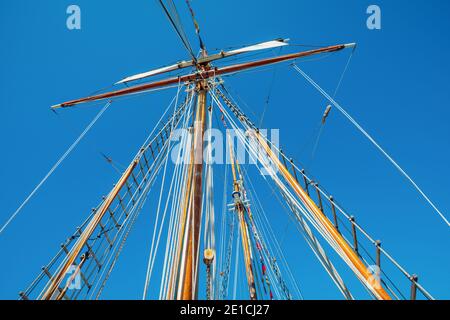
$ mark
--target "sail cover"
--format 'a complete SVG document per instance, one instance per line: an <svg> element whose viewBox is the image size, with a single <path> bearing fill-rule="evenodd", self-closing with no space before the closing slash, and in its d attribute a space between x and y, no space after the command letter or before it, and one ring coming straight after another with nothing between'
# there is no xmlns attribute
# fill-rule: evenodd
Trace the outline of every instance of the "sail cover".
<svg viewBox="0 0 450 320"><path fill-rule="evenodd" d="M235 50L229 51L227 55L232 55L249 52L254 51L269 49L288 45L287 40L283 39L278 39L280 40L276 40L265 42L258 44L241 48Z"/></svg>
<svg viewBox="0 0 450 320"><path fill-rule="evenodd" d="M270 41L261 43L226 52L223 52L206 58L202 61L209 62L223 58L254 51L270 49L274 48L288 45L288 39L278 39ZM169 72L188 67L195 65L193 61L183 61L176 64L167 66L149 71L131 76L125 78L115 83L120 84L124 83L138 80L146 78L163 73ZM202 62L201 58L198 62Z"/></svg>

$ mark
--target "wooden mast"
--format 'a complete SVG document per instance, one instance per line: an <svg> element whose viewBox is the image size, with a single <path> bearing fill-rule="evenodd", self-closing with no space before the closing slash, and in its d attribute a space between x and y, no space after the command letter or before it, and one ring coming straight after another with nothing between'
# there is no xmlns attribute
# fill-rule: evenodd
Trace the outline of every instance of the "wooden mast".
<svg viewBox="0 0 450 320"><path fill-rule="evenodd" d="M201 80L196 83L197 98L194 123L193 158L193 175L189 186L186 187L190 189L190 204L188 207L188 220L185 229L187 233L187 237L185 237L182 245L184 258L182 262L181 268L178 294L178 298L182 300L192 300L197 299L198 289L199 248L200 230L202 215L203 168L203 152L207 95L208 89L208 85L206 80ZM202 57L207 57L206 50L202 50ZM209 66L198 65L198 69L208 68Z"/></svg>
<svg viewBox="0 0 450 320"><path fill-rule="evenodd" d="M234 186L234 190L233 195L235 203L235 208L237 212L240 226L242 244L244 255L245 266L248 286L249 288L250 300L257 300L254 272L253 273L251 248L249 242L249 231L247 222L245 220L245 212L242 194L243 193L242 186L242 178L237 179L236 166L239 173L239 163L234 159L233 150L230 137L228 140L229 141L230 159L233 177Z"/></svg>

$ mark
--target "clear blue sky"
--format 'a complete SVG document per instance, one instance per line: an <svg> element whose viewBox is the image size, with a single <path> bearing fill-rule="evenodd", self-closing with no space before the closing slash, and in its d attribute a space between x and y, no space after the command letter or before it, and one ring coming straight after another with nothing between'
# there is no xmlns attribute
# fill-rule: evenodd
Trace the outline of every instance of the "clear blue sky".
<svg viewBox="0 0 450 320"><path fill-rule="evenodd" d="M447 216L450 209L450 127L448 123L450 90L448 53L450 48L450 3L445 0L423 1L335 1L282 1L194 0L193 4L207 46L211 49L248 44L280 37L291 38L291 43L323 45L356 42L358 46L338 95L337 99L413 176ZM63 111L57 116L49 110L49 106L67 99L76 98L107 86L125 76L186 58L186 53L155 0L121 1L74 1L82 9L82 31L69 31L66 27L66 9L72 1L34 1L16 0L0 2L0 107L1 121L0 132L1 222L5 221L98 111L98 105ZM286 66L277 69L264 127L281 129L281 143L286 152L298 159L357 219L376 238L412 273L418 273L422 284L437 298L450 298L450 279L449 230L402 177L342 116L333 111L325 130L315 159L311 159L311 140L326 104L322 97L291 69ZM118 176L98 154L99 149L123 165L128 163L161 114L174 92L168 91L121 101L113 105L80 145L0 238L0 299L15 299L58 249L59 245L84 218ZM147 206L111 281L106 298L140 298L142 290L152 223L152 206ZM296 275L306 298L341 298L294 229L289 228L283 249L291 256ZM228 81L251 108L249 115L261 115L274 71L230 77ZM329 92L333 91L348 57L348 52L299 64ZM382 9L382 30L372 32L366 28L366 7L377 3ZM193 34L184 1L176 1L189 34ZM267 202L269 214L283 214L277 205Z"/></svg>

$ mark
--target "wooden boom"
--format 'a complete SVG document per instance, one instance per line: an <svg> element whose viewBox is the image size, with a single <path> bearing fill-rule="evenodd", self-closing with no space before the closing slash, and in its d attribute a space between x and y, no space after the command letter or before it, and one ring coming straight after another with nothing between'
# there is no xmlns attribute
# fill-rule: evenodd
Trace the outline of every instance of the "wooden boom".
<svg viewBox="0 0 450 320"><path fill-rule="evenodd" d="M204 70L178 77L174 77L153 82L134 86L127 88L91 96L65 102L51 107L53 109L69 107L84 103L119 97L143 92L158 88L165 87L179 83L203 80L216 76L229 74L241 71L288 61L319 54L339 51L350 47L354 47L355 43L330 46L312 50L289 54L276 57L270 58L223 67Z"/></svg>

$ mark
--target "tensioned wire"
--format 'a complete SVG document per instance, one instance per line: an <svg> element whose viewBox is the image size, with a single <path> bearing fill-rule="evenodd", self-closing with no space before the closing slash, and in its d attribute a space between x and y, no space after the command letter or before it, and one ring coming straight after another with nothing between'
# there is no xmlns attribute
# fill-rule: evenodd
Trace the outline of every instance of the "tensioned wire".
<svg viewBox="0 0 450 320"><path fill-rule="evenodd" d="M177 155L175 171L176 179L175 185L176 187L173 198L170 216L171 216L166 244L166 248L160 291L160 299L166 298L171 299L173 298L167 296L169 288L169 277L173 277L173 273L178 269L178 264L174 264L175 255L178 251L179 243L175 240L178 239L181 226L177 222L179 221L181 213L181 206L180 206L183 188L181 187L185 182L187 178L187 170L188 166L186 165L189 154L186 150L188 145L190 145L189 135L186 130L188 124L189 116L187 116L184 122L179 151ZM193 96L190 101L189 111L191 110L193 98ZM181 151L184 150L183 158L181 158ZM172 283L172 293L174 290L174 283Z"/></svg>
<svg viewBox="0 0 450 320"><path fill-rule="evenodd" d="M146 276L143 295L143 300L145 300L147 295L148 288L152 271L154 259L156 255L163 226L164 226L165 217L167 210L167 202L166 204L163 216L161 222L161 227L158 235L158 239L155 246L155 242L156 232L158 225L162 199L164 190L165 182L166 175L169 157L167 157L164 166L163 176L162 178L161 187L158 204L155 220L153 235L152 239L151 244ZM174 113L176 112L176 108L178 104L178 100L181 87L181 84L179 80L178 87L176 97L176 101L174 105ZM169 148L170 150L171 141L170 136L168 139ZM170 188L169 193L172 191L173 179ZM174 125L172 122L171 132L173 131Z"/></svg>
<svg viewBox="0 0 450 320"><path fill-rule="evenodd" d="M206 150L207 154L206 174L205 197L206 202L205 207L206 211L204 231L204 244L207 248L212 249L216 256L215 225L214 191L214 177L212 151L212 127L214 107L213 103L209 109L208 108L207 139L208 145ZM206 284L210 287L210 294L212 299L214 299L215 293L215 282L217 261L217 257L214 257L212 263L210 271L211 275L211 283Z"/></svg>
<svg viewBox="0 0 450 320"><path fill-rule="evenodd" d="M174 175L176 175L176 189L173 198L172 206L170 215L172 220L169 223L169 229L166 244L166 249L160 292L160 299L166 298L170 299L173 297L167 297L167 291L169 288L169 277L171 277L173 272L178 269L178 264L174 264L173 260L174 260L179 244L176 240L178 238L180 230L180 226L178 223L180 218L181 210L179 203L181 203L182 191L183 190L180 186L184 185L187 175L187 167L184 162L181 164L176 166ZM189 142L185 140L187 136L186 131L184 131L180 145L187 146ZM186 160L188 153L185 151L184 159Z"/></svg>
<svg viewBox="0 0 450 320"><path fill-rule="evenodd" d="M190 142L186 140L188 136L185 129L183 131L182 140L180 145L183 146L183 149L180 148L177 156L177 162L180 158L180 153L182 149L185 153L184 156L184 161L180 164L183 170L179 171L178 162L175 169L177 177L175 184L176 188L172 203L171 212L171 217L175 216L172 220L172 225L169 225L169 228L166 246L166 250L160 290L160 298L167 296L167 290L169 290L169 276L172 283L171 289L173 293L175 282L173 277L178 267L178 262L171 262L175 259L175 255L179 252L178 244L177 241L172 241L171 238L177 239L180 231L180 226L176 224L181 213L181 207L178 206L182 195L182 190L179 186L186 180L187 174L185 163L188 153L184 151L186 148L186 143ZM192 106L193 96L191 96L189 103L189 111L184 121L182 128L187 129L187 124L190 118ZM166 298L172 299L172 297L168 297Z"/></svg>
<svg viewBox="0 0 450 320"><path fill-rule="evenodd" d="M341 74L333 94L333 99L335 99L343 81L345 75L348 69L354 53L356 48L357 47L354 47L349 57ZM319 144L320 140L322 136L325 125L325 123L326 119L322 119L319 126L320 126L319 131L316 138L312 151L311 156L311 160L314 160Z"/></svg>
<svg viewBox="0 0 450 320"><path fill-rule="evenodd" d="M4 231L36 193L48 179L63 162L80 142L90 130L112 103L113 102L109 101L105 105L94 118L84 130L80 135L71 145L66 151L58 160L44 177L15 211L1 228L0 231L0 236Z"/></svg>
<svg viewBox="0 0 450 320"><path fill-rule="evenodd" d="M284 194L282 190L280 190L281 194L286 202L288 203L289 209L288 211L285 207L285 204L281 200L275 192L275 194L277 199L291 218L293 222L294 221L297 228L300 231L318 259L339 289L346 298L352 298L351 295L347 295L348 290L346 287L337 271L331 263L329 259L318 241L312 233L308 225L304 221L294 205L289 202L288 196ZM267 183L273 190L273 188L264 175L264 179ZM293 219L292 214L294 214L295 219ZM301 225L302 229L299 229Z"/></svg>
<svg viewBox="0 0 450 320"><path fill-rule="evenodd" d="M372 136L368 134L366 130L362 128L360 124L338 103L325 91L311 78L301 69L294 63L293 68L300 74L314 87L331 103L362 133L387 159L412 185L448 226L450 226L450 223L440 210L436 206L431 200L418 185L410 176L380 145Z"/></svg>
<svg viewBox="0 0 450 320"><path fill-rule="evenodd" d="M176 209L173 203L179 203L181 194L180 185L184 180L186 175L183 166L179 167L177 164L174 171L175 186L175 190L173 193L173 197L166 242L166 247L163 264L163 270L161 276L161 280L159 298L162 299L172 299L172 297L167 296L167 290L169 290L169 286L173 271L177 269L178 264L174 264L173 260L174 258L175 251L178 247L178 243L174 240L178 238L179 230L177 222L179 221L180 212L177 207Z"/></svg>
<svg viewBox="0 0 450 320"><path fill-rule="evenodd" d="M179 18L179 16L175 5L172 0L169 0L169 4L172 8L172 16L162 0L159 0L159 2L177 34L180 38L183 44L195 62L196 58L191 45L190 44L183 27Z"/></svg>
<svg viewBox="0 0 450 320"><path fill-rule="evenodd" d="M280 296L281 295L277 292L276 291L276 295ZM281 253L282 258L283 256L283 254ZM275 289L276 290L277 290L276 286ZM273 279L272 282L274 283ZM272 238L275 239L275 237ZM269 270L270 270L270 269L269 268Z"/></svg>
<svg viewBox="0 0 450 320"><path fill-rule="evenodd" d="M178 220L179 211L174 212L174 206L172 205L171 209L169 225L167 238L166 243L166 248L163 268L161 282L159 299L163 299L166 295L168 277L170 274L167 270L171 265L173 246L174 241L173 240L177 238L176 220L177 222ZM184 175L184 171L180 167L178 163L176 163L174 174L175 183L176 187L172 201L175 203L179 203L180 187L180 182ZM185 138L183 133L181 145L185 145L183 142Z"/></svg>
<svg viewBox="0 0 450 320"><path fill-rule="evenodd" d="M319 260L321 263L326 269L326 270L337 286L338 284L338 289L343 293L345 297L347 297L345 293L345 285L343 286L341 285L342 281L339 275L336 270L332 269L334 268L328 269L333 266L328 266L324 265L322 260L320 258ZM320 247L316 248L312 247L311 248L319 259L319 253L323 253L321 255L325 261L329 261L328 257L326 255L323 251L323 248L321 252ZM305 228L307 228L307 226L300 217L297 217L298 220L301 221ZM302 233L308 241L308 243L311 247L311 244L305 234L302 231ZM270 187L270 183L267 180L267 178L263 175L264 178ZM289 203L288 199L284 194L285 201ZM293 214L298 214L298 212L294 211ZM283 190L280 190L282 194L283 196ZM315 240L318 241L315 239L310 239L311 241ZM329 272L334 271L333 274ZM293 208L291 208L291 211L293 211ZM304 230L305 233L308 230ZM278 197L276 198L280 201ZM262 173L262 170L259 171ZM277 180L278 184L280 183ZM261 160L264 161L264 159ZM315 251L318 250L318 252Z"/></svg>

